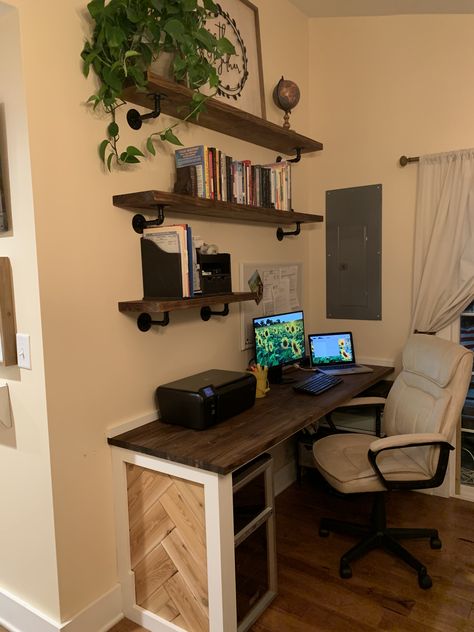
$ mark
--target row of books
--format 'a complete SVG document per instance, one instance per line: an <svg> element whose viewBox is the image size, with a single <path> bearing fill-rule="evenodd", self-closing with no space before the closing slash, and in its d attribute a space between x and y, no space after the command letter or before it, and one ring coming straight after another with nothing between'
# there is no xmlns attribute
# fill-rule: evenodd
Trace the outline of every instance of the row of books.
<svg viewBox="0 0 474 632"><path fill-rule="evenodd" d="M287 211L291 211L291 163L283 161L265 165L253 165L250 160L237 161L216 148L199 145L191 147L180 148L175 151L176 177L175 192L188 194L204 198Z"/></svg>
<svg viewBox="0 0 474 632"><path fill-rule="evenodd" d="M195 241L193 239L191 227L187 224L178 224L174 225L163 225L155 227L151 227L143 229L143 239L149 240L155 243L162 252L179 255L179 264L177 268L181 276L181 288L183 297L191 297L201 292L200 283L200 279L197 266ZM161 275L170 272L165 270L157 270L155 273Z"/></svg>

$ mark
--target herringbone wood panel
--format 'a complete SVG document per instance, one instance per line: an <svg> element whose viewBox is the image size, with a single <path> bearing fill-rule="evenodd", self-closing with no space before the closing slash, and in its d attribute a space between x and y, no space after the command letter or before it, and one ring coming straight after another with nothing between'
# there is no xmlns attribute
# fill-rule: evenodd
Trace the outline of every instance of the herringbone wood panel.
<svg viewBox="0 0 474 632"><path fill-rule="evenodd" d="M129 464L127 470L131 564L135 577L136 603L165 619L183 627L190 632L207 632L209 628L204 501L204 491L201 485Z"/></svg>
<svg viewBox="0 0 474 632"><path fill-rule="evenodd" d="M365 522L370 506L360 498L339 498L329 495L307 479L300 488L295 484L278 497L276 503L279 595L252 628L252 632L447 632L474 632L474 504L456 499L445 499L412 492L397 492L390 495L386 506L389 525L434 527L439 529L443 547L440 551L431 550L427 541L406 541L407 548L425 563L433 580L433 587L425 592L418 587L416 574L399 560L381 551L374 551L353 564L353 577L349 580L340 579L338 573L339 557L355 543L350 537L331 534L327 540L318 538L318 520L324 516ZM111 632L146 632L143 628L129 622L121 622L132 627L114 627Z"/></svg>

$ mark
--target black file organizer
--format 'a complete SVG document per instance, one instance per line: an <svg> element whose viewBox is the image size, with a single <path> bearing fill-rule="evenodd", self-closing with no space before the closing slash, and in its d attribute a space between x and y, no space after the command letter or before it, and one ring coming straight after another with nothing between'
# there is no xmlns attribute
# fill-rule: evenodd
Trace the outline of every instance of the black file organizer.
<svg viewBox="0 0 474 632"><path fill-rule="evenodd" d="M142 272L143 288L144 300L170 298L174 299L183 298L182 283L181 257L179 253L168 253L164 251L152 240L145 238L140 238L141 248Z"/></svg>

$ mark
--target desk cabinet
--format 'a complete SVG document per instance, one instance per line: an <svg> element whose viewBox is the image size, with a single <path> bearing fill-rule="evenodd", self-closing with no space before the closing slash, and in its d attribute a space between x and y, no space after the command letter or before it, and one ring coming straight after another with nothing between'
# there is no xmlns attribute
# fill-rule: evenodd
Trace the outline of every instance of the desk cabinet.
<svg viewBox="0 0 474 632"><path fill-rule="evenodd" d="M123 590L124 613L130 618L140 622L153 632L175 631L177 626L188 632L245 632L276 596L276 563L272 458L268 455L263 455L247 466L225 477L146 456L114 449L113 453L117 500L117 522L119 538L119 572Z"/></svg>

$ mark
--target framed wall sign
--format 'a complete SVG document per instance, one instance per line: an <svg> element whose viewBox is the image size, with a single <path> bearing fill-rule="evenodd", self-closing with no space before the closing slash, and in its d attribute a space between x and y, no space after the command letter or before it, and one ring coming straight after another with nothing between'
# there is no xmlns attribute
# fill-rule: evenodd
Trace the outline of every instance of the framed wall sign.
<svg viewBox="0 0 474 632"><path fill-rule="evenodd" d="M14 308L13 289L11 265L8 257L0 257L0 365L8 366L17 364L16 335L16 329Z"/></svg>
<svg viewBox="0 0 474 632"><path fill-rule="evenodd" d="M8 230L7 202L6 175L6 147L4 117L4 108L3 104L0 104L0 232L4 232Z"/></svg>
<svg viewBox="0 0 474 632"><path fill-rule="evenodd" d="M221 0L217 3L218 13L209 17L206 22L206 28L217 37L225 37L234 45L236 54L217 61L217 69L220 81L217 98L245 111L265 119L266 118L263 77L258 10L249 0Z"/></svg>

